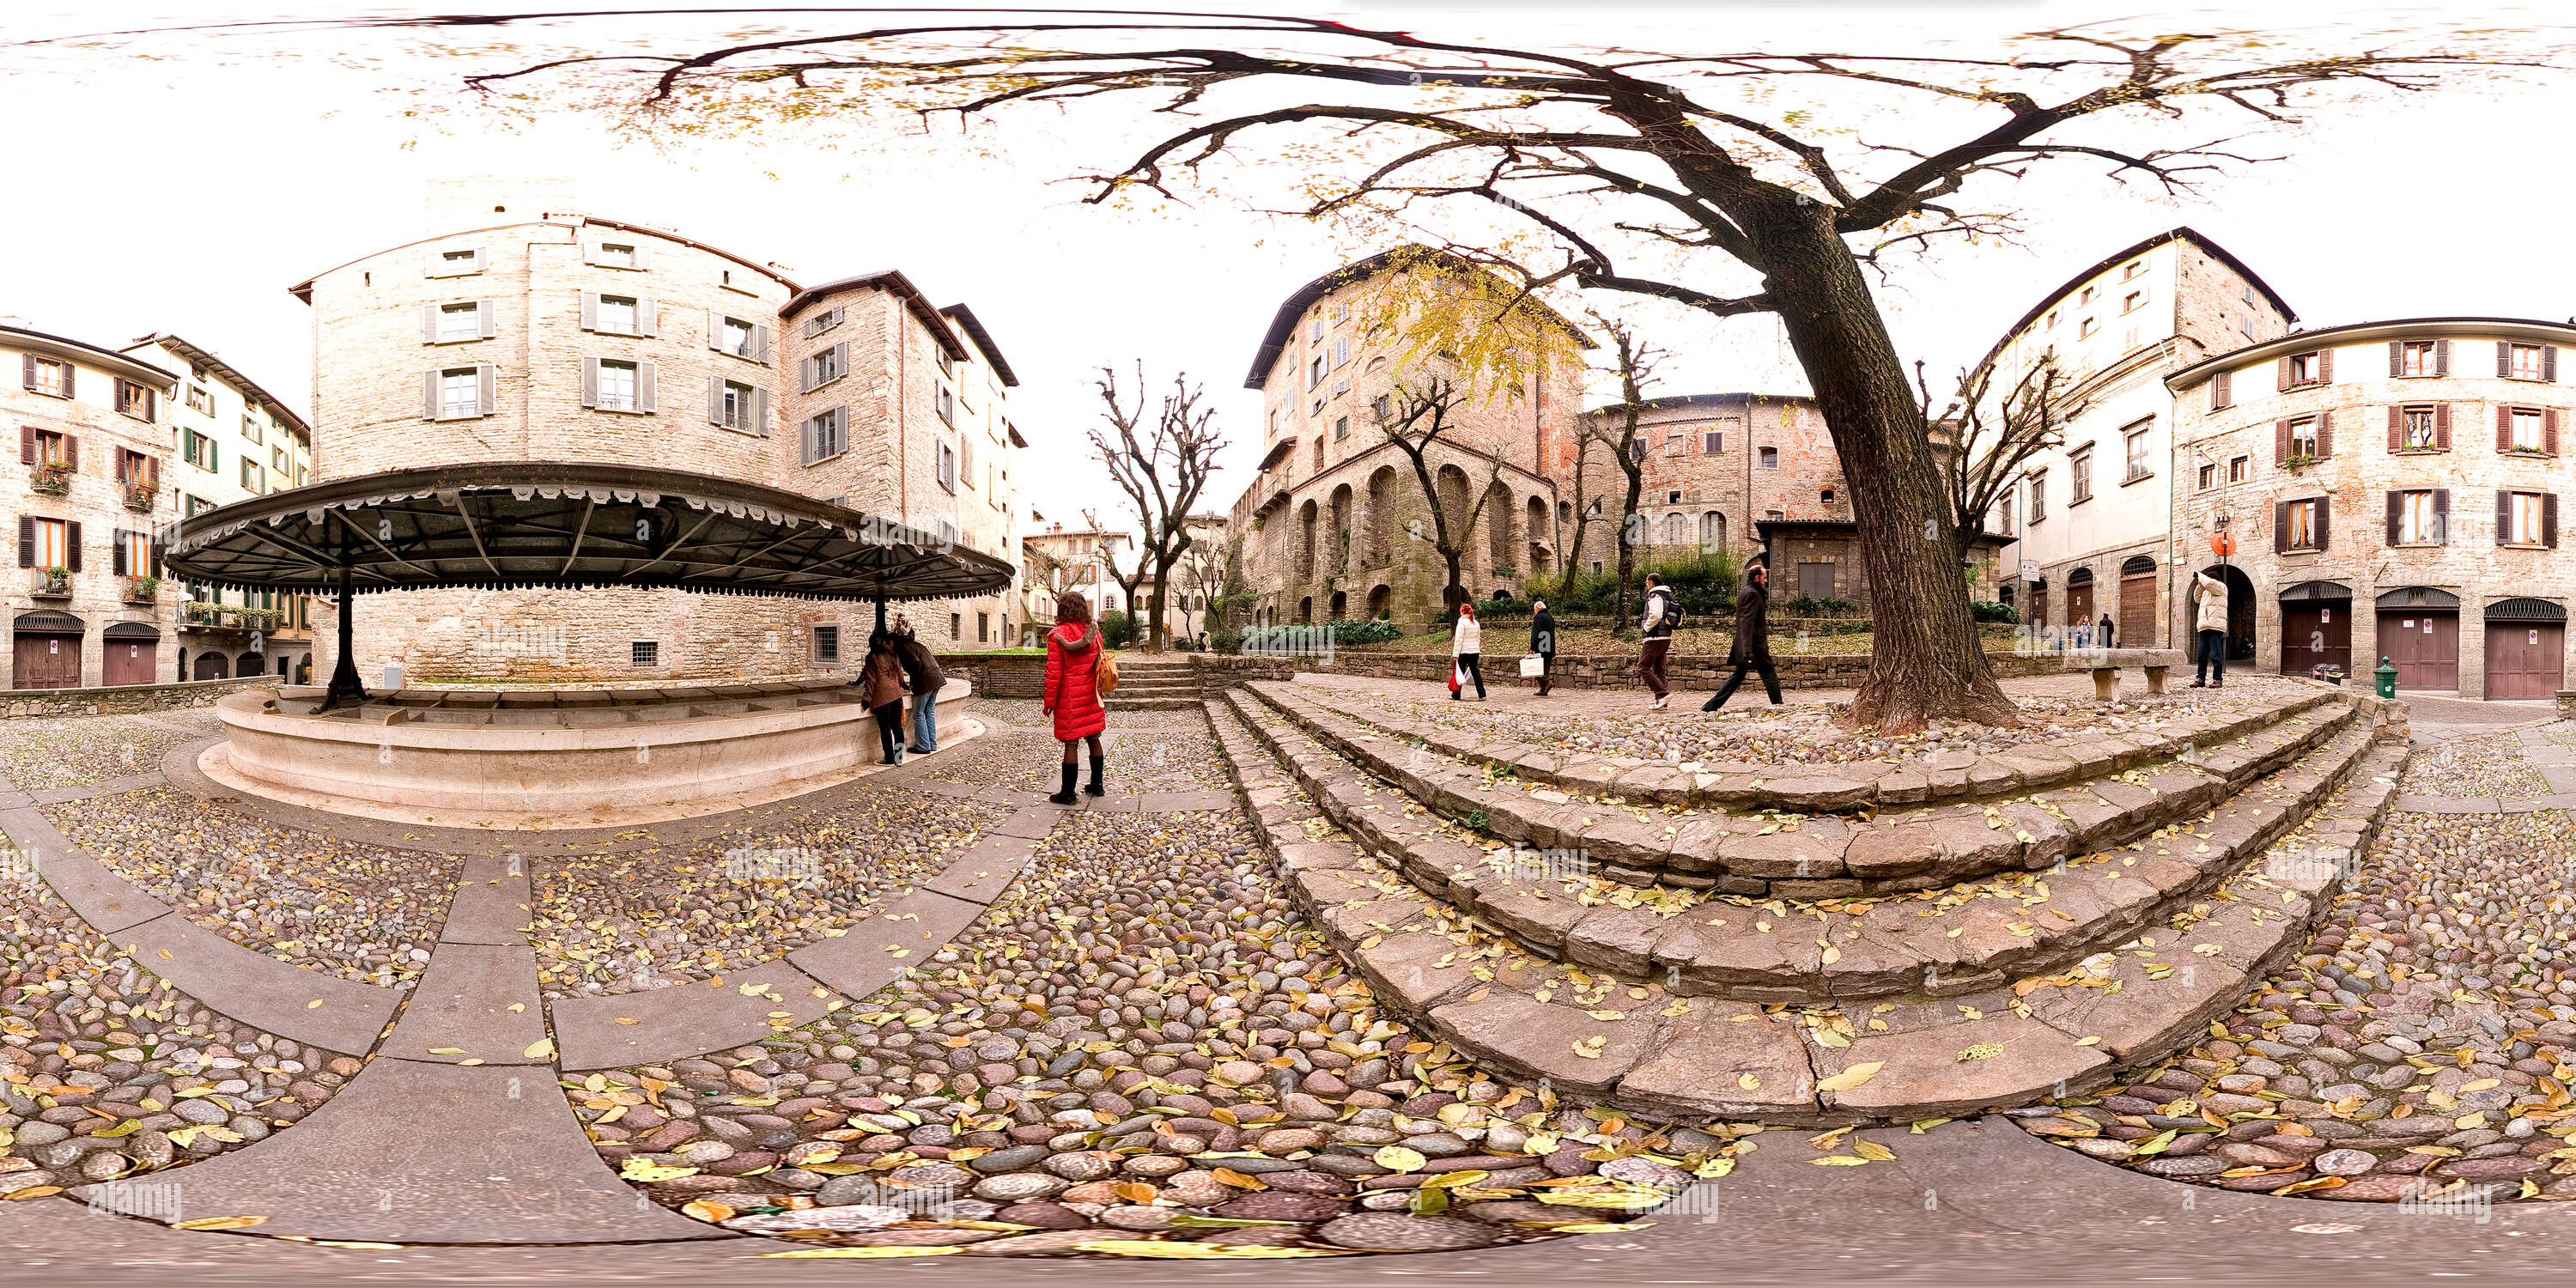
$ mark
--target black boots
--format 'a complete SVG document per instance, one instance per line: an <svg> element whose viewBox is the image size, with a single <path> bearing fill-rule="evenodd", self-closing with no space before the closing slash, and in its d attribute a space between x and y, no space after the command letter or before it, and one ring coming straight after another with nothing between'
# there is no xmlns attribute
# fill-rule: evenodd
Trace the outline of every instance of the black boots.
<svg viewBox="0 0 2576 1288"><path fill-rule="evenodd" d="M1061 786L1059 792L1047 798L1050 802L1063 806L1070 806L1079 803L1075 793L1075 784L1078 771L1076 765L1071 762L1063 762L1061 766Z"/></svg>
<svg viewBox="0 0 2576 1288"><path fill-rule="evenodd" d="M1104 769L1104 758L1094 757L1089 760L1090 771L1089 780L1084 789L1087 794L1097 797L1106 795L1103 779Z"/></svg>

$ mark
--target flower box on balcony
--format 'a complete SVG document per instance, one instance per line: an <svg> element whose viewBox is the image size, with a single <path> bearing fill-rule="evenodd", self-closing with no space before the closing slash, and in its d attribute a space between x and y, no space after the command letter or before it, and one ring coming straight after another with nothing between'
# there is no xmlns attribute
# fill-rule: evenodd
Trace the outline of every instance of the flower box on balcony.
<svg viewBox="0 0 2576 1288"><path fill-rule="evenodd" d="M147 481L126 484L124 501L127 508L138 512L149 513L156 507L158 493L157 487Z"/></svg>
<svg viewBox="0 0 2576 1288"><path fill-rule="evenodd" d="M67 494L71 470L67 463L52 462L37 465L30 470L30 489L40 494L61 496Z"/></svg>
<svg viewBox="0 0 2576 1288"><path fill-rule="evenodd" d="M151 576L136 576L126 578L125 597L128 602L147 603L155 600L160 586L160 578Z"/></svg>
<svg viewBox="0 0 2576 1288"><path fill-rule="evenodd" d="M67 570L59 568L35 570L31 577L29 594L39 598L71 598L72 590Z"/></svg>

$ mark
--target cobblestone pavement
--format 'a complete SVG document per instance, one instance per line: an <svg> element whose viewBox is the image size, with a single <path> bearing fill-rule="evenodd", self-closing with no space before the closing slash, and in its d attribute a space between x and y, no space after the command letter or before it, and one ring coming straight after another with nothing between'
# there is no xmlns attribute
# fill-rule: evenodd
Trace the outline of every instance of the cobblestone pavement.
<svg viewBox="0 0 2576 1288"><path fill-rule="evenodd" d="M34 1198L87 1182L130 1182L136 1204L149 1202L153 1175L262 1141L327 1101L361 1066L355 1059L293 1043L227 1019L143 969L91 929L41 883L0 872L0 1198Z"/></svg>
<svg viewBox="0 0 2576 1288"><path fill-rule="evenodd" d="M2576 1199L2576 1115L2570 1047L2576 1044L2576 967L2564 957L2576 914L2576 852L2564 810L2502 814L2396 812L2333 905L2307 953L2259 985L2245 1005L2212 1025L2208 1039L2173 1061L2135 1073L2126 1086L2020 1118L2025 1130L2148 1174L2222 1188L2355 1201L2413 1200L2434 1189L2462 1202ZM2408 771L2409 792L2456 790L2482 796L2537 778L2518 736L2463 738L2468 745Z"/></svg>
<svg viewBox="0 0 2576 1288"><path fill-rule="evenodd" d="M0 777L8 778L22 791L86 786L156 770L162 755L173 746L218 730L212 710L182 710L143 715L117 715L41 720L24 719L0 721Z"/></svg>
<svg viewBox="0 0 2576 1288"><path fill-rule="evenodd" d="M615 995L668 987L771 961L867 917L896 888L927 881L1007 812L989 804L863 783L843 805L781 826L750 818L717 839L692 845L529 860L535 898L530 935L547 995Z"/></svg>
<svg viewBox="0 0 2576 1288"><path fill-rule="evenodd" d="M458 862L451 856L357 844L326 835L269 826L169 787L154 787L50 806L44 813L67 838L155 897L179 909L195 923L285 962L363 983L390 985L414 980L427 963L456 888Z"/></svg>

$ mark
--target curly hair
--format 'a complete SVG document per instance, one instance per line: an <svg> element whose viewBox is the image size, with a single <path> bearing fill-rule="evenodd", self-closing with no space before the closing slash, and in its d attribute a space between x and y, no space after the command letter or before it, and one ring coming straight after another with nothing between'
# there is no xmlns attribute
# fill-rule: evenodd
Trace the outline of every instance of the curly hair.
<svg viewBox="0 0 2576 1288"><path fill-rule="evenodd" d="M1078 592L1068 592L1058 596L1056 612L1056 624L1089 625L1093 618L1092 608L1087 598Z"/></svg>

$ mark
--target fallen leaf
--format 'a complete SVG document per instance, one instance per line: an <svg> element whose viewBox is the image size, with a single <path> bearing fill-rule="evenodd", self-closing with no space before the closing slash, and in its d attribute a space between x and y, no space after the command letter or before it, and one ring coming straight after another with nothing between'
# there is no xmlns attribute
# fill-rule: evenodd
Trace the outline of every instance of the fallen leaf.
<svg viewBox="0 0 2576 1288"><path fill-rule="evenodd" d="M235 1229L252 1227L264 1223L268 1218L263 1216L225 1217L203 1218L172 1223L171 1228L194 1231Z"/></svg>
<svg viewBox="0 0 2576 1288"><path fill-rule="evenodd" d="M1849 1066L1837 1074L1819 1080L1817 1085L1820 1090L1839 1091L1854 1089L1866 1083L1885 1067L1885 1061L1868 1061Z"/></svg>

